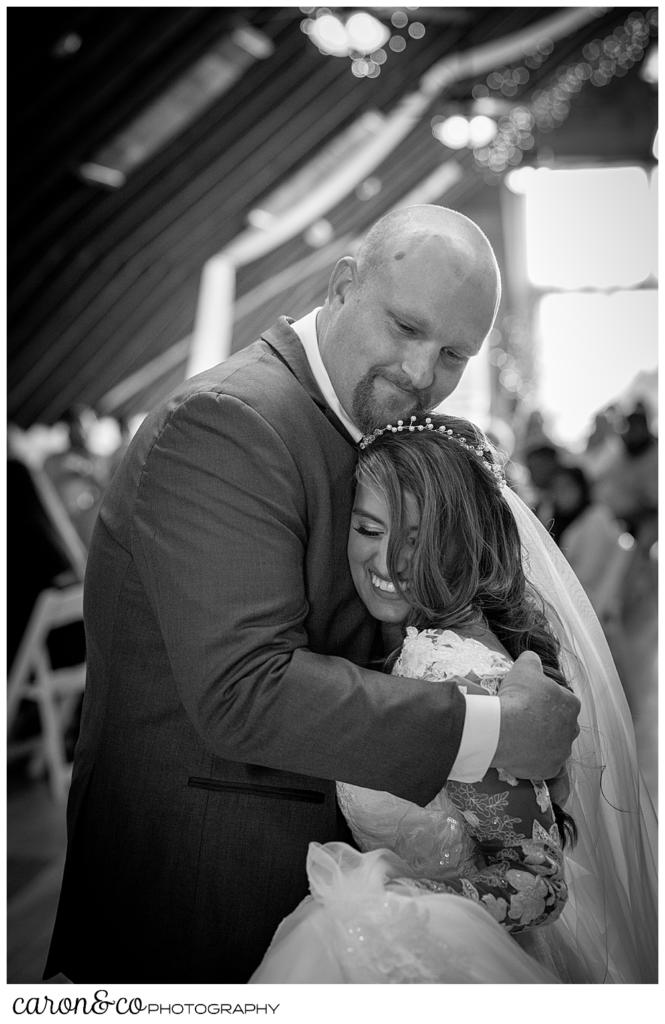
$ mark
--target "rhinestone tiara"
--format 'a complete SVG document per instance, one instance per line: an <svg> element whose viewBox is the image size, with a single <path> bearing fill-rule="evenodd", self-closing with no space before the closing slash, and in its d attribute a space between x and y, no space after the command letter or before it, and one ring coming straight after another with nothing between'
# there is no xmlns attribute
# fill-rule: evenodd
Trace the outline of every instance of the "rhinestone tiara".
<svg viewBox="0 0 665 1024"><path fill-rule="evenodd" d="M486 444L480 443L476 444L470 443L467 439L450 428L443 425L437 427L428 415L423 422L418 422L417 416L411 416L409 421L397 420L395 425L391 424L376 429L371 433L362 437L359 443L360 449L366 449L381 435L389 433L413 433L427 431L432 431L442 434L462 447L473 453L492 474L501 485L506 484L505 475L501 466L493 461L493 450Z"/></svg>

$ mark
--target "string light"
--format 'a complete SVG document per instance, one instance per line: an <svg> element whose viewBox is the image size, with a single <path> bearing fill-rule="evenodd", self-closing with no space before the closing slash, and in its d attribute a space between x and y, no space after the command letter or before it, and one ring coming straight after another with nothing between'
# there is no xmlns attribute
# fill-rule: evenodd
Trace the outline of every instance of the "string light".
<svg viewBox="0 0 665 1024"><path fill-rule="evenodd" d="M548 86L534 91L530 104L518 104L505 116L499 119L497 132L491 143L474 148L475 159L483 168L496 175L518 165L527 151L535 146L535 132L549 134L568 118L574 97L588 83L598 88L606 87L614 78L626 74L629 68L643 59L657 24L657 10L645 12L632 12L621 25L603 39L599 38L585 44L577 61L559 68ZM530 68L539 67L554 50L550 41L544 41L527 57L519 68L498 70L490 73L485 81L472 89L473 96L483 96L485 90L507 96L512 94L514 86L527 84Z"/></svg>
<svg viewBox="0 0 665 1024"><path fill-rule="evenodd" d="M350 58L351 73L358 78L377 78L388 57L388 50L394 53L403 53L410 39L419 40L425 35L426 29L422 22L415 20L410 12L417 11L418 7L409 7L392 12L389 27L373 14L362 10L343 16L336 9L311 7L299 7L300 11L306 16L300 23L301 30L321 52L327 55ZM399 33L407 29L407 38Z"/></svg>
<svg viewBox="0 0 665 1024"><path fill-rule="evenodd" d="M69 57L78 52L82 44L82 38L75 32L70 32L59 38L53 47L51 52L54 57L61 59Z"/></svg>
<svg viewBox="0 0 665 1024"><path fill-rule="evenodd" d="M469 117L459 114L453 114L448 117L435 116L432 120L432 134L443 144L452 149L460 149L468 147L475 148L488 145L496 135L497 129L497 122L489 116L479 111Z"/></svg>

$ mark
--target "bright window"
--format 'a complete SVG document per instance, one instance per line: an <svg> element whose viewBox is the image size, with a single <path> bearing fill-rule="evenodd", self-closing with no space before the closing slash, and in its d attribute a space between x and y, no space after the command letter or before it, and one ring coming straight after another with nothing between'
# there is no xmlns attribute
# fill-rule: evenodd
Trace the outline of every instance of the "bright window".
<svg viewBox="0 0 665 1024"><path fill-rule="evenodd" d="M557 170L544 169L518 171L508 188L525 196L526 272L536 295L533 329L536 348L536 378L539 404L557 440L574 448L582 444L595 411L623 396L637 377L657 368L657 172L648 173L641 167L607 167Z"/></svg>
<svg viewBox="0 0 665 1024"><path fill-rule="evenodd" d="M632 287L643 283L652 272L656 235L656 219L648 174L639 166L565 170L541 169L531 176L526 194L527 268L530 281L538 287L567 289Z"/></svg>
<svg viewBox="0 0 665 1024"><path fill-rule="evenodd" d="M537 329L540 342L538 353L539 394L542 405L552 416L558 437L571 444L585 435L593 413L622 394L640 372L654 370L657 364L657 293L654 288L610 293L557 293L545 295L539 303Z"/></svg>

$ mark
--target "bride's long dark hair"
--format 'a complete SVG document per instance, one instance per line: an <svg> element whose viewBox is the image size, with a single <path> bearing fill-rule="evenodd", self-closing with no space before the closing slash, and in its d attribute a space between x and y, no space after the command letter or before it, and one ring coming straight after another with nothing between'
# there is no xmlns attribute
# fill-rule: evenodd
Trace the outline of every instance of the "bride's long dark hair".
<svg viewBox="0 0 665 1024"><path fill-rule="evenodd" d="M412 552L407 589L400 589L411 610L405 624L421 629L432 628L460 629L483 625L491 630L513 659L529 649L539 655L546 675L568 688L559 660L560 645L548 622L543 602L525 576L520 539L513 515L502 495L496 455L484 435L471 423L460 418L430 414L433 429L382 433L360 452L356 477L385 496L390 519L388 570L397 587L399 554L408 542L404 494L409 493L417 502L420 518L416 544ZM573 820L558 807L554 807L562 837L575 841L576 831ZM439 426L453 431L454 438L438 430Z"/></svg>

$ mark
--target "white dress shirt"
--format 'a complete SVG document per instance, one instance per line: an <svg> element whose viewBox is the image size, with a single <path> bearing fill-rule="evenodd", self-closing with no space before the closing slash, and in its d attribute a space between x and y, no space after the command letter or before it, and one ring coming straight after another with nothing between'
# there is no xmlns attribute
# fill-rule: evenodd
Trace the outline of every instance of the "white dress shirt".
<svg viewBox="0 0 665 1024"><path fill-rule="evenodd" d="M500 723L500 700L497 696L465 694L466 712L461 741L457 756L449 775L449 779L461 782L474 782L484 778L498 746ZM363 434L349 418L335 392L320 354L316 328L316 318L321 306L291 325L302 342L312 373L319 388L329 407L340 420L354 441L358 442Z"/></svg>

